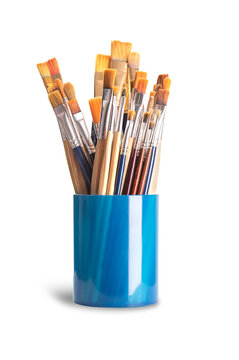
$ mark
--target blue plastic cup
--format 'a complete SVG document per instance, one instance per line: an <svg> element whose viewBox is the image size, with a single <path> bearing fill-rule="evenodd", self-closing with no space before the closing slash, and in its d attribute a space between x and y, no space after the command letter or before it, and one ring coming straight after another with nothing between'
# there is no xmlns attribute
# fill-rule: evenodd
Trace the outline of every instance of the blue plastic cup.
<svg viewBox="0 0 239 360"><path fill-rule="evenodd" d="M115 196L85 195L74 195L74 302L78 304L102 307L130 307L150 305L158 302L157 265L158 212L158 195Z"/></svg>

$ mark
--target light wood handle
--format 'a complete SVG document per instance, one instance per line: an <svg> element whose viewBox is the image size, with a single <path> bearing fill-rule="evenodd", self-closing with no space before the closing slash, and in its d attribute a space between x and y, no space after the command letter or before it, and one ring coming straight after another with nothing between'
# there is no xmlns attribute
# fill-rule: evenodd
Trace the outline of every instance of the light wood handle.
<svg viewBox="0 0 239 360"><path fill-rule="evenodd" d="M152 177L148 194L156 194L157 192L158 181L159 171L160 163L161 149L161 145L162 141L160 140L158 144L156 155L155 162L153 170Z"/></svg>
<svg viewBox="0 0 239 360"><path fill-rule="evenodd" d="M97 143L95 157L93 167L91 185L91 194L98 194L99 182L99 177L100 177L102 161L105 147L106 142L107 141L103 139L99 139Z"/></svg>
<svg viewBox="0 0 239 360"><path fill-rule="evenodd" d="M103 157L102 162L101 168L99 181L99 185L98 194L101 195L106 195L107 184L108 180L109 171L111 154L112 145L113 137L113 131L108 131Z"/></svg>
<svg viewBox="0 0 239 360"><path fill-rule="evenodd" d="M69 144L68 140L64 140L63 143L66 157L73 185L76 194L88 194L87 187L85 183L85 181L81 171L79 163L70 144Z"/></svg>
<svg viewBox="0 0 239 360"><path fill-rule="evenodd" d="M133 147L134 142L134 138L130 137L128 141L128 146L126 156L124 172L121 190L121 195L124 187L124 185L125 179L128 167L129 161L131 156L131 152Z"/></svg>
<svg viewBox="0 0 239 360"><path fill-rule="evenodd" d="M115 181L117 169L118 162L120 150L121 141L122 133L121 131L119 132L115 132L114 135L113 140L111 157L110 162L110 166L108 180L106 194L109 195L113 195L114 193Z"/></svg>

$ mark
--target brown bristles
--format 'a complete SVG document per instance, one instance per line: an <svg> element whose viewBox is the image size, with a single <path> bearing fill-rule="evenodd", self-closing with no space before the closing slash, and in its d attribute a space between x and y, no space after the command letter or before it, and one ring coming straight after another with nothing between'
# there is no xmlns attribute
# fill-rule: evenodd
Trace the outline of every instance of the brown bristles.
<svg viewBox="0 0 239 360"><path fill-rule="evenodd" d="M169 94L169 90L159 89L156 96L156 103L159 105L167 105L168 98Z"/></svg>
<svg viewBox="0 0 239 360"><path fill-rule="evenodd" d="M153 129L154 125L155 124L153 120L151 120L149 124L149 129Z"/></svg>
<svg viewBox="0 0 239 360"><path fill-rule="evenodd" d="M110 56L106 55L97 54L96 58L95 67L95 72L102 72L105 70L103 69L109 68L110 64Z"/></svg>
<svg viewBox="0 0 239 360"><path fill-rule="evenodd" d="M137 88L139 78L146 79L147 77L147 72L137 71L136 72L134 81L133 88L137 89L135 88Z"/></svg>
<svg viewBox="0 0 239 360"><path fill-rule="evenodd" d="M161 74L158 76L157 83L157 84L161 84L162 89L163 87L163 81L167 76L168 78L168 74Z"/></svg>
<svg viewBox="0 0 239 360"><path fill-rule="evenodd" d="M37 67L40 74L42 78L44 85L46 89L54 84L52 80L50 71L48 66L46 62L45 63L41 63L37 64Z"/></svg>
<svg viewBox="0 0 239 360"><path fill-rule="evenodd" d="M57 85L53 85L53 84L47 88L47 90L48 94L53 92L57 90L58 90L58 86Z"/></svg>
<svg viewBox="0 0 239 360"><path fill-rule="evenodd" d="M137 52L131 52L128 59L128 66L130 67L139 68L140 60L140 54Z"/></svg>
<svg viewBox="0 0 239 360"><path fill-rule="evenodd" d="M103 75L103 88L112 89L113 89L114 84L117 70L113 69L105 69Z"/></svg>
<svg viewBox="0 0 239 360"><path fill-rule="evenodd" d="M119 60L127 62L132 48L132 43L116 41L112 41L111 44L111 59L114 60Z"/></svg>
<svg viewBox="0 0 239 360"><path fill-rule="evenodd" d="M73 85L69 82L68 82L64 84L63 87L66 95L69 101L70 100L71 100L75 98L75 90Z"/></svg>
<svg viewBox="0 0 239 360"><path fill-rule="evenodd" d="M79 105L76 99L73 99L69 101L68 104L69 107L72 114L73 115L77 113L81 112L80 106Z"/></svg>
<svg viewBox="0 0 239 360"><path fill-rule="evenodd" d="M63 104L63 100L59 91L57 90L53 92L48 95L48 98L53 108L57 108L56 107L61 105Z"/></svg>
<svg viewBox="0 0 239 360"><path fill-rule="evenodd" d="M147 122L150 117L150 112L145 112L143 118L143 122Z"/></svg>
<svg viewBox="0 0 239 360"><path fill-rule="evenodd" d="M122 90L121 96L126 96L127 92L127 88L125 87L123 87Z"/></svg>
<svg viewBox="0 0 239 360"><path fill-rule="evenodd" d="M153 89L153 90L155 93L158 87L158 84L154 84Z"/></svg>
<svg viewBox="0 0 239 360"><path fill-rule="evenodd" d="M131 110L129 110L128 113L127 120L131 120L134 121L135 117L135 111Z"/></svg>
<svg viewBox="0 0 239 360"><path fill-rule="evenodd" d="M169 91L171 84L171 79L169 77L165 77L167 78L164 78L163 83L163 89L168 90Z"/></svg>
<svg viewBox="0 0 239 360"><path fill-rule="evenodd" d="M61 96L64 98L66 97L66 94L65 94L62 81L60 79L56 79L55 83L56 81L56 86L57 86L59 91L60 91Z"/></svg>
<svg viewBox="0 0 239 360"><path fill-rule="evenodd" d="M101 105L102 98L100 97L96 97L89 100L89 104L93 120L93 121L95 124L99 124L100 121Z"/></svg>
<svg viewBox="0 0 239 360"><path fill-rule="evenodd" d="M113 92L114 96L117 96L119 89L119 87L114 85L113 88Z"/></svg>
<svg viewBox="0 0 239 360"><path fill-rule="evenodd" d="M137 89L136 91L139 93L145 94L146 92L147 87L148 83L148 81L149 80L140 78L138 82Z"/></svg>

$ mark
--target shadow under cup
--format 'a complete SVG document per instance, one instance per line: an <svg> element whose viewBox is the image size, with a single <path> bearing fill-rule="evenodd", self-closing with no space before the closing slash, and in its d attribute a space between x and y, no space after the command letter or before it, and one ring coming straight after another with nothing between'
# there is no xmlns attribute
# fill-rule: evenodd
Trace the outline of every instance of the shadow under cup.
<svg viewBox="0 0 239 360"><path fill-rule="evenodd" d="M74 302L83 305L106 307L130 307L154 304L158 301L157 274L157 248L158 226L158 195L124 196L74 195Z"/></svg>

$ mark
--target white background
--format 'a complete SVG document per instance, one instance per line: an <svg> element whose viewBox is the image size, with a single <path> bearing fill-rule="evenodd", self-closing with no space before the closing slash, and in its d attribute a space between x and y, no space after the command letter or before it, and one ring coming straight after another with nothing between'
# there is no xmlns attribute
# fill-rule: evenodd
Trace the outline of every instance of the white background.
<svg viewBox="0 0 239 360"><path fill-rule="evenodd" d="M237 1L188 1L105 1L31 1L23 0L2 3L0 18L1 36L1 120L1 182L0 303L0 359L59 359L159 359L163 360L188 359L239 359L239 292L238 287L239 265L239 240L238 221L239 203L238 140L239 136L238 99L239 94L238 21ZM95 54L110 52L110 40L133 41L133 50L141 53L141 69L147 71L150 90L160 73L170 73L172 84L164 134L160 174L159 305L147 308L115 310L82 307L72 304L73 253L72 214L72 187L55 118L35 64L57 56L64 80L74 82L78 100L85 115L89 118L88 99L93 96L93 79Z"/></svg>

